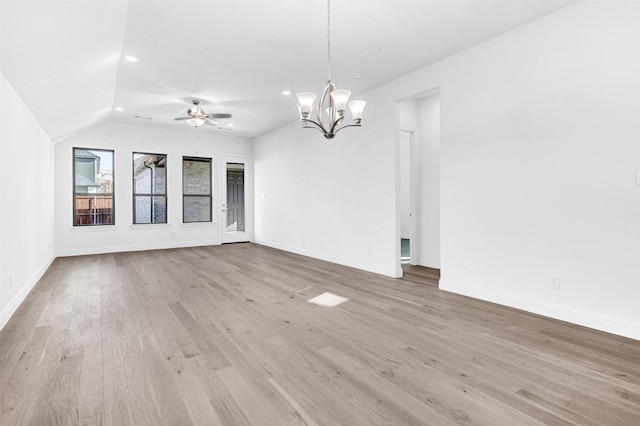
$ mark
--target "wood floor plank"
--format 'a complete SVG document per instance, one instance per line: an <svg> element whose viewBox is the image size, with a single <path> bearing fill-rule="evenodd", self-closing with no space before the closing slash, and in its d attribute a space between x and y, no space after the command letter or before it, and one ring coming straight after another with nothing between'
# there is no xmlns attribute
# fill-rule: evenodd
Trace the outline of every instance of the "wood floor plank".
<svg viewBox="0 0 640 426"><path fill-rule="evenodd" d="M509 424L541 424L509 406L504 405L458 379L429 366L424 366L420 368L407 364L393 370L389 380L409 393L414 394L419 400L433 408L441 414L460 424L494 425ZM563 424L560 418L549 416L549 423L545 422L542 424L550 424L559 425Z"/></svg>
<svg viewBox="0 0 640 426"><path fill-rule="evenodd" d="M14 367L19 360L23 353L24 342L19 342L15 343L4 343L0 348L0 396L3 392L14 371Z"/></svg>
<svg viewBox="0 0 640 426"><path fill-rule="evenodd" d="M68 382L61 369L68 360L64 355L64 351L70 328L72 313L61 313L55 319L38 363L34 368L35 375L33 384L29 388L29 392L27 398L29 402L39 400L51 400L56 394L62 394L65 390L69 389Z"/></svg>
<svg viewBox="0 0 640 426"><path fill-rule="evenodd" d="M0 396L0 423L4 426L9 426L17 424L22 415L26 404L30 402L26 397L34 378L38 363L42 354L40 350L30 352L22 352L21 356L15 365L11 376L3 392Z"/></svg>
<svg viewBox="0 0 640 426"><path fill-rule="evenodd" d="M78 407L77 402L66 399L55 399L50 401L49 402L49 406L47 420L47 425L56 426L62 426L75 424L81 426L102 426L102 421L99 415L97 418L85 419L79 421L77 413Z"/></svg>
<svg viewBox="0 0 640 426"><path fill-rule="evenodd" d="M251 422L244 413L234 398L229 394L224 394L211 399L211 403L220 419L222 425L229 426L251 426Z"/></svg>
<svg viewBox="0 0 640 426"><path fill-rule="evenodd" d="M265 398L257 391L256 387L242 377L234 367L230 367L218 371L217 373L233 398L237 404L237 407L253 426L261 424L268 425L277 425L279 416L270 405L265 403ZM232 407L232 404L226 404L227 407Z"/></svg>
<svg viewBox="0 0 640 426"><path fill-rule="evenodd" d="M410 266L401 281L254 244L228 245L57 258L0 333L0 425L65 425L264 425L349 426L458 424L463 425L534 425L627 426L640 424L640 342L438 290L439 271ZM318 306L307 301L328 291L349 299L337 307Z"/></svg>
<svg viewBox="0 0 640 426"><path fill-rule="evenodd" d="M29 403L25 410L21 423L24 425L48 425L52 422L49 421L50 408L51 400L42 400ZM6 423L0 423L4 425Z"/></svg>
<svg viewBox="0 0 640 426"><path fill-rule="evenodd" d="M415 396L408 394L401 394L398 388L366 367L332 347L327 347L318 351L332 363L335 369L336 375L340 375L343 379L347 377L358 385L355 389L363 388L368 391L359 393L358 395L371 393L376 399L379 404L398 414L407 424L419 424L426 420L433 425L451 425L452 421L418 400ZM398 410L401 406L404 410Z"/></svg>
<svg viewBox="0 0 640 426"><path fill-rule="evenodd" d="M118 330L117 323L114 318L112 321L102 321L102 351L103 365L102 369L104 384L104 424L110 426L133 426L130 397L127 390L128 384L125 371L120 336Z"/></svg>
<svg viewBox="0 0 640 426"><path fill-rule="evenodd" d="M132 289L125 289L125 295L126 305L122 316L117 323L122 353L122 363L124 368L126 380L126 392L130 406L130 413L133 425L163 424L159 414L157 404L153 396L151 382L148 376L150 372L146 368L143 352L144 348L139 335L151 332L140 319L142 309Z"/></svg>
<svg viewBox="0 0 640 426"><path fill-rule="evenodd" d="M78 399L78 416L81 423L91 424L104 417L104 383L103 360L102 337L102 329L100 318L91 317L86 320L84 337L81 370Z"/></svg>
<svg viewBox="0 0 640 426"><path fill-rule="evenodd" d="M128 315L123 318L121 331L124 342L123 349L123 358L126 374L134 424L161 424L165 425L182 424L186 425L191 424L190 418L168 369L164 363L162 353L156 341L143 305L150 302L144 296L143 288L148 285L148 281L142 278L138 270L139 265L132 265L137 272L132 272L133 277L130 281L125 294L128 304L127 311Z"/></svg>
<svg viewBox="0 0 640 426"><path fill-rule="evenodd" d="M212 405L211 400L217 397L218 393L215 387L210 383L207 375L202 373L200 367L195 358L191 358L185 359L180 353L176 353L175 355L166 360L173 374L173 377L176 382L186 406L193 424L198 425L220 425L224 424L219 415Z"/></svg>
<svg viewBox="0 0 640 426"><path fill-rule="evenodd" d="M304 425L311 426L318 426L318 424L294 398L279 384L275 378L270 378L269 381L277 390L291 405L296 410L294 418L299 418Z"/></svg>

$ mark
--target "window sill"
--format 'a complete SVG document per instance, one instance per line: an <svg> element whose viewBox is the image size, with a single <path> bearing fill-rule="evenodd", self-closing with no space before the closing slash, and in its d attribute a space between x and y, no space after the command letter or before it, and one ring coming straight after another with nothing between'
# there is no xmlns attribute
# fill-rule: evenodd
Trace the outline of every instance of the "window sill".
<svg viewBox="0 0 640 426"><path fill-rule="evenodd" d="M159 224L153 223L149 223L151 224L134 224L129 227L133 230L142 230L159 229L163 229L168 228L171 226L167 223L163 223Z"/></svg>
<svg viewBox="0 0 640 426"><path fill-rule="evenodd" d="M186 228L197 228L208 227L212 227L216 226L216 222L191 222L189 223L183 223L182 222L181 227Z"/></svg>
<svg viewBox="0 0 640 426"><path fill-rule="evenodd" d="M69 228L70 232L104 232L115 231L119 228L115 225L86 225L82 226L73 226Z"/></svg>

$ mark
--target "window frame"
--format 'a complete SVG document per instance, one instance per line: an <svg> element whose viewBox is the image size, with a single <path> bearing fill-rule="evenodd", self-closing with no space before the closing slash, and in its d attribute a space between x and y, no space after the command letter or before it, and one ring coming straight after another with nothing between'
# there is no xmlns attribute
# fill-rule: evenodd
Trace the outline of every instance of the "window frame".
<svg viewBox="0 0 640 426"><path fill-rule="evenodd" d="M139 225L168 224L168 198L167 193L168 179L168 175L167 171L168 167L168 158L167 154L152 153L146 152L138 152L134 151L132 154L132 170L131 174L132 182L132 225ZM164 193L138 193L136 189L136 174L135 176L136 155L152 156L157 157L164 157ZM137 222L136 207L137 207L136 198L138 197L149 197L152 207L153 205L154 198L163 198L164 200L165 213L163 222L154 221L153 210L152 208L150 218L150 222Z"/></svg>
<svg viewBox="0 0 640 426"><path fill-rule="evenodd" d="M113 149L78 147L73 146L71 150L72 158L72 227L80 227L107 226L115 226L116 222L115 184L115 150ZM112 160L111 167L111 192L107 193L95 193L105 196L111 196L111 223L89 223L85 224L77 223L78 216L77 211L77 201L79 196L90 194L89 192L83 193L77 191L76 164L76 151L101 151L111 153Z"/></svg>

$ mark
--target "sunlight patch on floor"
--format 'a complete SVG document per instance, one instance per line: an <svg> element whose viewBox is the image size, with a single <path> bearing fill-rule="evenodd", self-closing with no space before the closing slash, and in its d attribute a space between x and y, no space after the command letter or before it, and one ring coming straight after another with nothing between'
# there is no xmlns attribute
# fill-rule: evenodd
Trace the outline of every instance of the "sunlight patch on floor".
<svg viewBox="0 0 640 426"><path fill-rule="evenodd" d="M321 306L330 307L335 307L349 300L350 299L328 292L319 295L313 298L308 300L308 302Z"/></svg>

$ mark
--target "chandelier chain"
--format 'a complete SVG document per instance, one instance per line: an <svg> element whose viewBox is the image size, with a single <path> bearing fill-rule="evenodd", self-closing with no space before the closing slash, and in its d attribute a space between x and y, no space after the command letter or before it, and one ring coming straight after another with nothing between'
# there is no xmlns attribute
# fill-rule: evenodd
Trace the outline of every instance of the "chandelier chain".
<svg viewBox="0 0 640 426"><path fill-rule="evenodd" d="M331 25L330 20L330 0L327 0L327 32L328 54L328 67L329 81L331 81L331 50L330 33L330 29Z"/></svg>

